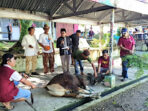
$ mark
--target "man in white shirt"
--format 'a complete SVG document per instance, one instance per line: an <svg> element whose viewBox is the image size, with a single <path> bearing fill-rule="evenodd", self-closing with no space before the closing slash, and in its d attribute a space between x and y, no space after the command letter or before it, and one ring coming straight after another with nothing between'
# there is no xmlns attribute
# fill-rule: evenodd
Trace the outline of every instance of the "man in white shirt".
<svg viewBox="0 0 148 111"><path fill-rule="evenodd" d="M46 23L43 28L44 32L45 33L40 34L39 39L39 45L42 47L43 57L44 73L47 74L48 72L48 61L49 63L49 69L51 73L54 72L54 54L55 54L53 41L49 33L48 34L49 30L49 27Z"/></svg>
<svg viewBox="0 0 148 111"><path fill-rule="evenodd" d="M26 74L30 74L30 65L30 61L32 64L32 72L31 74L34 75L39 75L36 71L37 60L37 56L39 49L37 41L35 35L34 36L35 29L34 27L30 27L29 29L28 27L28 32L30 33L24 36L22 41L22 45L25 51L26 61Z"/></svg>

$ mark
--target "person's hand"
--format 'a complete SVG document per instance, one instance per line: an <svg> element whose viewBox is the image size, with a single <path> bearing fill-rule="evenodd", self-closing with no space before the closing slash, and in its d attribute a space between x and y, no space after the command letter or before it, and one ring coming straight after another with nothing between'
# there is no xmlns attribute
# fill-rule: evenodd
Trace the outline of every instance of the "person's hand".
<svg viewBox="0 0 148 111"><path fill-rule="evenodd" d="M62 39L61 44L64 44L64 40L63 41Z"/></svg>
<svg viewBox="0 0 148 111"><path fill-rule="evenodd" d="M69 50L69 47L67 47L66 50Z"/></svg>
<svg viewBox="0 0 148 111"><path fill-rule="evenodd" d="M133 50L129 50L129 53L132 54L135 52Z"/></svg>
<svg viewBox="0 0 148 111"><path fill-rule="evenodd" d="M38 51L38 55L41 55L40 51L39 53Z"/></svg>
<svg viewBox="0 0 148 111"><path fill-rule="evenodd" d="M31 45L29 45L29 48L33 48L33 46Z"/></svg>
<svg viewBox="0 0 148 111"><path fill-rule="evenodd" d="M36 87L33 83L31 86L32 89L35 89Z"/></svg>
<svg viewBox="0 0 148 111"><path fill-rule="evenodd" d="M111 71L107 70L106 74L109 74L110 72Z"/></svg>
<svg viewBox="0 0 148 111"><path fill-rule="evenodd" d="M27 79L29 76L23 73L23 75L22 73L23 77Z"/></svg>
<svg viewBox="0 0 148 111"><path fill-rule="evenodd" d="M96 72L94 72L95 79L96 78L98 77Z"/></svg>

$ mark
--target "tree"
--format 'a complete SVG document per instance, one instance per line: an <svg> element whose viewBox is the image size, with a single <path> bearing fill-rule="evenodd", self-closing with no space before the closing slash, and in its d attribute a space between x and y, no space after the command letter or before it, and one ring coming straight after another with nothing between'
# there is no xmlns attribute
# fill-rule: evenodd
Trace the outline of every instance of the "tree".
<svg viewBox="0 0 148 111"><path fill-rule="evenodd" d="M31 20L20 20L20 30L21 34L20 32L20 37L19 41L10 48L9 51L10 52L14 54L15 53L22 53L23 51L23 47L22 49L21 43L23 38L28 32L28 28L31 26L32 22Z"/></svg>

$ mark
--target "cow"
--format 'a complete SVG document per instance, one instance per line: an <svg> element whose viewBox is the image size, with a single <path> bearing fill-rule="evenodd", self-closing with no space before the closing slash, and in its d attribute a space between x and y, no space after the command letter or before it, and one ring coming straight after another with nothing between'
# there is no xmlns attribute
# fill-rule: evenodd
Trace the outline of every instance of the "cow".
<svg viewBox="0 0 148 111"><path fill-rule="evenodd" d="M93 92L93 91L89 89L88 91L88 88L87 84L88 84L87 78L83 76L79 76L73 75L67 73L64 73L54 76L46 86L47 87L45 87L49 94L53 96L63 97L61 96L72 97L79 98L86 97L90 96Z"/></svg>

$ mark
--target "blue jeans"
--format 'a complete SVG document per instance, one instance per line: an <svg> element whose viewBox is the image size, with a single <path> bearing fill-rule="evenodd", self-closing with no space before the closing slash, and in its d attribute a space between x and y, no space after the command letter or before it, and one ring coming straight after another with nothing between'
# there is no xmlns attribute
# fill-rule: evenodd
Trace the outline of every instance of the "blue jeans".
<svg viewBox="0 0 148 111"><path fill-rule="evenodd" d="M128 68L128 60L124 60L126 61L122 61L122 74L123 78L128 78L128 72L127 74Z"/></svg>
<svg viewBox="0 0 148 111"><path fill-rule="evenodd" d="M26 89L19 88L19 90L16 96L14 96L14 100L18 99L23 98L27 99L30 98L31 94L30 90L26 90ZM19 83L19 81L14 81L15 86L17 86Z"/></svg>
<svg viewBox="0 0 148 111"><path fill-rule="evenodd" d="M74 64L75 68L75 74L77 75L81 74L79 73L78 64L80 67L80 71L83 72L84 68L83 67L82 60L76 60L75 58L74 62L75 60L75 66Z"/></svg>
<svg viewBox="0 0 148 111"><path fill-rule="evenodd" d="M100 73L106 73L109 69L110 68L105 68L101 67Z"/></svg>

